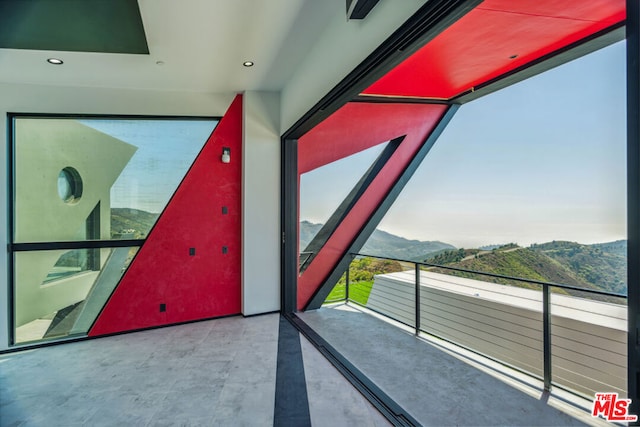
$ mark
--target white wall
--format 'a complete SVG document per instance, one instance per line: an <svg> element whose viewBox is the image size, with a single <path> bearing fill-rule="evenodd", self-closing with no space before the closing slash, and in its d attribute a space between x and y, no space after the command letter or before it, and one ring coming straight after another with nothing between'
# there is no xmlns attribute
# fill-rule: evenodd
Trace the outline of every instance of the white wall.
<svg viewBox="0 0 640 427"><path fill-rule="evenodd" d="M355 20L347 21L344 7L336 7L336 12L324 31L295 72L282 92L281 134L286 131L316 103L334 87L424 4L425 0L381 0L364 20Z"/></svg>
<svg viewBox="0 0 640 427"><path fill-rule="evenodd" d="M140 115L222 116L232 101L235 93L213 94L189 92L174 92L95 88L8 84L0 83L0 140L3 144L0 153L0 224L6 224L7 178L7 127L6 113L69 113ZM7 264L6 251L0 251L0 350L8 348L8 318L7 313L8 303ZM3 225L0 229L0 247L7 247L7 229Z"/></svg>
<svg viewBox="0 0 640 427"><path fill-rule="evenodd" d="M249 91L244 94L243 171L243 211L242 314L249 315L279 310L280 306L280 138L280 98L278 93Z"/></svg>

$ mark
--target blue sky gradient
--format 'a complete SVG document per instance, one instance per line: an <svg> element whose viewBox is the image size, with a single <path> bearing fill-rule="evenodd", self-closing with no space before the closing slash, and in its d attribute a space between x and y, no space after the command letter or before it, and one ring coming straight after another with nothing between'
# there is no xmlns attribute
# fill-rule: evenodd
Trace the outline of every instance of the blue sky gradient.
<svg viewBox="0 0 640 427"><path fill-rule="evenodd" d="M133 145L138 149L111 189L111 206L133 208L159 214L164 208L217 124L216 120L120 120L86 119L79 122Z"/></svg>
<svg viewBox="0 0 640 427"><path fill-rule="evenodd" d="M625 42L620 42L512 86L463 105L379 226L383 230L411 239L440 240L462 248L513 242L524 245L555 240L568 240L583 243L603 242L626 238L626 139ZM333 189L358 180L359 176L343 161L339 173L326 166L328 173L323 173L323 168L303 176L301 218L318 222L329 215L320 208L337 206L341 199ZM359 160L368 164L374 160L363 157Z"/></svg>

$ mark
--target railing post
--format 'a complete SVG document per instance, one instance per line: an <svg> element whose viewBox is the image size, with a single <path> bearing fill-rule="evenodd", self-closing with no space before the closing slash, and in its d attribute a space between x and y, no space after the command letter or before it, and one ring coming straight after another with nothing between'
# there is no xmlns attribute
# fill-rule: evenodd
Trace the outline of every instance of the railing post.
<svg viewBox="0 0 640 427"><path fill-rule="evenodd" d="M544 360L543 364L544 382L544 390L548 392L551 387L552 370L551 361L551 323L550 300L550 289L547 284L543 284L543 356Z"/></svg>
<svg viewBox="0 0 640 427"><path fill-rule="evenodd" d="M351 261L350 261L345 274L345 302L349 303L349 290L350 272L350 268L352 261L353 263L353 257Z"/></svg>
<svg viewBox="0 0 640 427"><path fill-rule="evenodd" d="M415 332L418 336L420 332L420 300L420 266L417 262L415 265Z"/></svg>

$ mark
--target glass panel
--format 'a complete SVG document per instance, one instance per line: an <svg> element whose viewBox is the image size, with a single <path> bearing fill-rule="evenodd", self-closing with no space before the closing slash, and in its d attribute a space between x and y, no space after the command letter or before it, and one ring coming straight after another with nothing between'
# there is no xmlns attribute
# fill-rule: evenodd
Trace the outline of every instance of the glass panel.
<svg viewBox="0 0 640 427"><path fill-rule="evenodd" d="M341 277L325 300L325 304L346 301L347 297L349 301L354 302L366 306L368 302L375 279L380 275L408 270L412 270L414 268L412 264L390 260L379 259L371 257L358 257L350 263L348 278L346 273Z"/></svg>
<svg viewBox="0 0 640 427"><path fill-rule="evenodd" d="M100 249L79 249L65 252L59 257L55 264L49 272L43 282L44 284L84 272L99 270Z"/></svg>
<svg viewBox="0 0 640 427"><path fill-rule="evenodd" d="M218 122L211 120L138 120L43 118L16 118L14 139L15 151L15 243L32 242L145 238Z"/></svg>
<svg viewBox="0 0 640 427"><path fill-rule="evenodd" d="M539 377L543 377L542 292L541 286L529 283L520 283L516 286L504 286L504 284L515 285L515 281L507 281L478 274L456 272L440 268L422 267L420 274L420 314L421 330L465 347ZM389 275L386 280L397 281L403 279L397 275Z"/></svg>
<svg viewBox="0 0 640 427"><path fill-rule="evenodd" d="M553 383L583 395L591 400L596 392L616 392L622 396L627 394L627 312L626 299L606 296L597 296L583 292L570 291L564 294L556 293L551 294L551 335L552 377Z"/></svg>
<svg viewBox="0 0 640 427"><path fill-rule="evenodd" d="M622 293L626 293L626 227L625 42L620 42L462 106L380 224L379 228L408 239L406 246L432 242L444 242L456 247L443 251L433 251L426 247L412 259L466 269ZM394 257L392 245L379 255ZM511 285L528 287L512 281Z"/></svg>
<svg viewBox="0 0 640 427"><path fill-rule="evenodd" d="M442 266L627 294L625 82L625 42L620 42L462 106L379 226L397 237L403 236L405 248L423 247L412 259ZM421 274L421 329L538 376L543 376L542 296L541 285L469 272L456 272L443 268L425 267ZM591 398L594 392L609 391L626 394L626 299L551 287L552 381ZM409 304L405 301L399 306L400 289L412 285L413 272L376 274L366 305L392 317L410 319ZM432 251L426 244L436 242L456 246ZM393 244L377 252L382 256L395 257ZM407 290L402 300L411 300Z"/></svg>
<svg viewBox="0 0 640 427"><path fill-rule="evenodd" d="M327 221L382 152L387 144L380 144L376 146L323 166L300 176L300 217L299 247L302 253ZM303 252L300 261L304 263L305 257Z"/></svg>
<svg viewBox="0 0 640 427"><path fill-rule="evenodd" d="M18 343L86 334L127 268L137 251L137 247L119 248L35 251L15 253L14 273L15 281L15 336Z"/></svg>
<svg viewBox="0 0 640 427"><path fill-rule="evenodd" d="M340 302L346 302L346 278L347 276L345 272L341 277L334 287L325 300L323 304L328 304Z"/></svg>
<svg viewBox="0 0 640 427"><path fill-rule="evenodd" d="M358 257L351 263L348 288L349 301L365 306L392 319L399 321L407 325L415 327L415 269L414 264L369 257Z"/></svg>

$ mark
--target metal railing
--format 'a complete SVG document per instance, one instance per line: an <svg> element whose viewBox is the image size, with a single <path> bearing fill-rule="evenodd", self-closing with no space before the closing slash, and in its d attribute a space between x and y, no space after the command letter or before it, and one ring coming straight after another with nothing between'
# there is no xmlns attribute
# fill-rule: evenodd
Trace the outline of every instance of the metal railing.
<svg viewBox="0 0 640 427"><path fill-rule="evenodd" d="M421 331L457 344L457 343L426 330L421 326L421 286L420 279L422 267L434 268L466 274L470 274L537 285L542 287L542 304L543 378L544 390L549 391L552 384L552 358L551 335L551 288L562 289L566 291L577 291L600 296L627 299L627 295L593 289L588 289L560 283L549 282L471 270L429 263L357 253L353 253L350 266L345 273L344 294L343 298L328 299L325 303L348 302L367 307L366 305L353 299L350 293L351 284L349 271L355 259L367 258L393 261L405 264L412 264L415 270L415 300L414 311L415 319L414 326L400 320L400 322L414 328L417 336ZM462 346L473 352L481 354L497 362L514 367L507 363L466 346ZM380 314L399 322L399 320L382 311L372 310Z"/></svg>

